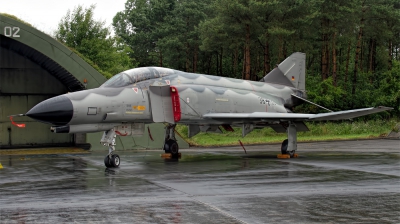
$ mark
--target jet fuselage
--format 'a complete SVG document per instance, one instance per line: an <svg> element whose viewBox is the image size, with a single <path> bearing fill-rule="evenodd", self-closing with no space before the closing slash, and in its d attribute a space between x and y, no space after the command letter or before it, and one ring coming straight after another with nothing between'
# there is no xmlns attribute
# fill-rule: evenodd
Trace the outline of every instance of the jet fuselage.
<svg viewBox="0 0 400 224"><path fill-rule="evenodd" d="M291 93L305 98L305 92L292 87L273 83L259 82L222 77L183 72L170 69L155 67L143 67L129 70L121 73L109 80L99 88L70 93L55 97L40 103L29 111L27 115L44 122L59 126L74 125L88 125L97 124L95 131L110 129L109 126L125 123L153 123L149 91L149 86L174 86L178 92L180 104L180 118L179 123L215 124L222 123L215 120L206 119L201 116L208 113L235 113L268 112L289 113L289 109L299 104ZM51 105L59 99L65 104L71 104L69 108L63 108ZM93 132L89 130L83 129L82 132ZM52 119L47 118L51 114Z"/></svg>

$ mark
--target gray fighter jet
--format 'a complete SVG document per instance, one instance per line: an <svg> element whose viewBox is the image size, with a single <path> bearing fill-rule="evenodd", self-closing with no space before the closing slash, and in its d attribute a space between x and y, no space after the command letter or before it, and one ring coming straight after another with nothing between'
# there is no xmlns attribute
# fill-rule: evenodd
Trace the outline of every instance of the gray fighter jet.
<svg viewBox="0 0 400 224"><path fill-rule="evenodd" d="M188 125L189 138L200 132L221 132L221 127L232 132L232 126L241 126L243 137L255 128L271 127L277 132L287 133L288 139L284 140L281 146L281 153L293 156L297 148L297 131L309 131L304 121L315 121L348 119L392 109L387 107L368 108L316 114L291 113L293 108L307 101L305 86L305 61L306 55L302 53L294 53L258 82L200 74L188 73L161 67L147 67L131 69L120 73L114 76L98 88L65 94L48 99L36 105L24 115L28 116L41 122L52 124L51 131L57 133L83 133L105 131L100 142L109 148L109 152L104 161L106 167L118 167L120 163L120 157L114 153L116 135L125 136L132 136L142 135L145 131L145 124L160 122L166 124L165 138L163 150L177 156L179 148L174 135L176 123Z"/></svg>

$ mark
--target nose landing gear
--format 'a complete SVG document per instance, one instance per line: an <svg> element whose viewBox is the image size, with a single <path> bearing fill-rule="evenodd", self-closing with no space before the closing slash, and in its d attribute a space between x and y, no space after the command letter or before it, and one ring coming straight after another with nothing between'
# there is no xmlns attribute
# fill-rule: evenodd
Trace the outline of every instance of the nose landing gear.
<svg viewBox="0 0 400 224"><path fill-rule="evenodd" d="M100 143L104 145L109 147L109 154L105 157L104 162L105 166L108 168L118 168L120 164L120 159L119 155L113 153L114 150L115 152L115 147L116 143L115 142L116 134L113 128L112 130L106 131L104 132L101 140Z"/></svg>
<svg viewBox="0 0 400 224"><path fill-rule="evenodd" d="M119 167L120 163L120 159L119 155L115 154L111 154L113 155L107 155L104 160L104 163L107 168L115 168Z"/></svg>

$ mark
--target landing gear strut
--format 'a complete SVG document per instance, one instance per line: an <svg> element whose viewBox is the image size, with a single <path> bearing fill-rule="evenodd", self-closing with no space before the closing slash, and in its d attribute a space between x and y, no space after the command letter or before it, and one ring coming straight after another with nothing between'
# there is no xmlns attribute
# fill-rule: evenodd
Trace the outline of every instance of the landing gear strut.
<svg viewBox="0 0 400 224"><path fill-rule="evenodd" d="M289 122L289 125L287 129L287 133L288 139L286 139L282 142L281 149L281 153L284 154L290 155L291 158L295 156L295 153L297 149L297 132L295 124L293 122Z"/></svg>
<svg viewBox="0 0 400 224"><path fill-rule="evenodd" d="M112 130L106 131L104 132L101 140L100 143L104 145L109 147L109 152L107 156L105 157L104 162L105 166L108 168L115 168L119 167L120 163L120 159L119 155L113 153L114 150L115 152L115 148L116 142L115 144L116 134L113 128Z"/></svg>
<svg viewBox="0 0 400 224"><path fill-rule="evenodd" d="M179 154L179 147L177 143L177 141L175 137L175 130L176 124L170 124L165 127L165 135L163 149L165 152L166 153L170 153L173 157L177 157Z"/></svg>

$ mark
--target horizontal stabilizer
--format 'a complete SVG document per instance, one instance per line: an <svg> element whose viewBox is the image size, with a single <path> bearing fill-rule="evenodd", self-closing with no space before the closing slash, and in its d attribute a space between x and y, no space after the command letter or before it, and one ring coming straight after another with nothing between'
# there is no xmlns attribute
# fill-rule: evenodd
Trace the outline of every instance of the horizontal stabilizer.
<svg viewBox="0 0 400 224"><path fill-rule="evenodd" d="M203 115L204 118L207 118L219 120L251 120L255 121L260 120L269 120L292 121L317 121L340 120L349 119L366 115L380 112L393 109L389 107L382 107L371 108L367 108L326 113L313 114L291 113L282 113L264 112L242 113L211 113Z"/></svg>
<svg viewBox="0 0 400 224"><path fill-rule="evenodd" d="M379 106L381 107L371 108L367 108L352 110L333 112L316 114L311 117L310 116L310 120L320 121L327 120L337 120L350 119L354 118L371 114L377 113L388 110L392 110L394 108Z"/></svg>

